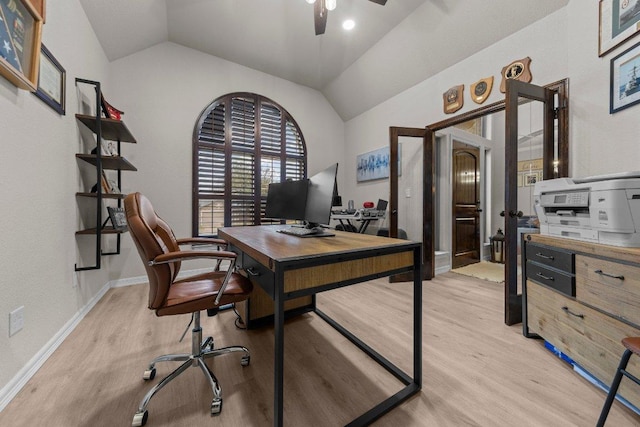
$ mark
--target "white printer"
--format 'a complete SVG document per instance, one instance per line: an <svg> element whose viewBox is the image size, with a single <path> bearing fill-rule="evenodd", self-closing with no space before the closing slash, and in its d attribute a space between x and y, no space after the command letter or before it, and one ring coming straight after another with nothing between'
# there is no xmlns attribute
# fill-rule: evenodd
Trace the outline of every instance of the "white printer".
<svg viewBox="0 0 640 427"><path fill-rule="evenodd" d="M534 207L540 222L540 233L553 236L564 237L610 245L629 247L640 247L640 171L581 178L560 178L536 182L534 189Z"/></svg>

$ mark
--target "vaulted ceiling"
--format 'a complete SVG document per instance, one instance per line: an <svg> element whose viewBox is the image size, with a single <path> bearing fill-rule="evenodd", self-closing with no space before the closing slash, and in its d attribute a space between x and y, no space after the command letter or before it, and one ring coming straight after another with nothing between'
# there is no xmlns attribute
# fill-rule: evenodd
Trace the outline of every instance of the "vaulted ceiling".
<svg viewBox="0 0 640 427"><path fill-rule="evenodd" d="M207 53L321 91L344 120L350 119L478 51L565 6L569 0L388 0L384 7L367 0L337 0L337 8L329 13L325 35L315 36L312 6L304 0L79 0L109 60L115 60L162 42L168 41ZM350 33L342 29L342 23L347 17L356 21L356 26Z"/></svg>

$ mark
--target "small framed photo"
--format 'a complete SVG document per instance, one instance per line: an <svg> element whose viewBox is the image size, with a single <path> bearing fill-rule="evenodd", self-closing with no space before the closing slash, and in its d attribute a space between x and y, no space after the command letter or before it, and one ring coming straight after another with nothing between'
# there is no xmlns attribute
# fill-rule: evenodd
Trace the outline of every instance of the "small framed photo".
<svg viewBox="0 0 640 427"><path fill-rule="evenodd" d="M123 207L107 207L108 212L110 220L115 230L127 230L128 227L125 213Z"/></svg>
<svg viewBox="0 0 640 427"><path fill-rule="evenodd" d="M101 143L102 153L103 155L108 156L117 156L119 155L117 145L117 143L113 141L106 141L104 139Z"/></svg>
<svg viewBox="0 0 640 427"><path fill-rule="evenodd" d="M610 71L610 115L640 102L640 42L615 57L611 60Z"/></svg>
<svg viewBox="0 0 640 427"><path fill-rule="evenodd" d="M538 174L537 172L533 172L531 173L527 173L523 174L523 185L526 186L533 186L538 180Z"/></svg>
<svg viewBox="0 0 640 427"><path fill-rule="evenodd" d="M43 43L41 47L38 83L37 89L34 94L53 109L60 115L65 115L66 70L60 64L46 47Z"/></svg>
<svg viewBox="0 0 640 427"><path fill-rule="evenodd" d="M637 35L640 31L640 0L600 0L599 5L599 56L601 57L621 44L628 39Z"/></svg>

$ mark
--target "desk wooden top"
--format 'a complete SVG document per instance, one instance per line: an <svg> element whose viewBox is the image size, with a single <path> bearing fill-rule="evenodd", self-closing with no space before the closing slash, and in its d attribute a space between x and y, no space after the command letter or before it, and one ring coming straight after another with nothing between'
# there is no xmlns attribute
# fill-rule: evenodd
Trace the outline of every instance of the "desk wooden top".
<svg viewBox="0 0 640 427"><path fill-rule="evenodd" d="M226 227L218 229L218 236L240 249L265 266L273 266L273 262L283 262L303 258L313 258L338 254L392 248L411 250L421 244L411 241L342 231L330 230L336 236L303 238L284 234L276 231L288 226L282 225L261 226Z"/></svg>

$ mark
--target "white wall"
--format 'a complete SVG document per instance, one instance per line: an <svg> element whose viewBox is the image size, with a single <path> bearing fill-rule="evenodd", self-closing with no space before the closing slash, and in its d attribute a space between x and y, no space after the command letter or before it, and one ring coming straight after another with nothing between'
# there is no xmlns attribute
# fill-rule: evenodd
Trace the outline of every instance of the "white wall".
<svg viewBox="0 0 640 427"><path fill-rule="evenodd" d="M345 130L346 161L355 165L355 159L357 155L389 144L389 126L424 127L453 116L444 114L442 94L455 85L465 84L465 98L464 107L455 114L471 111L479 106L470 100L468 93L469 85L482 78L494 75L493 90L485 105L505 98L499 90L501 79L500 74L502 67L517 59L531 57L532 83L543 85L568 77L567 48L567 10L561 10L555 13L457 64L429 79L394 97L346 123ZM389 195L389 180L372 181L364 184L356 183L354 167L347 169L346 184L342 189L343 199L353 198L358 206L365 200L375 200L380 194Z"/></svg>
<svg viewBox="0 0 640 427"><path fill-rule="evenodd" d="M616 172L640 170L640 151L637 146L640 133L639 107L635 106L611 115L609 113L609 78L610 60L617 55L640 41L637 37L628 41L602 58L598 58L598 6L586 7L581 0L572 0L566 10L571 18L568 22L568 43L567 52L570 81L570 175L577 177L590 176Z"/></svg>
<svg viewBox="0 0 640 427"><path fill-rule="evenodd" d="M114 62L110 66L111 86L104 89L113 105L125 111L124 120L137 140L138 144L123 144L122 154L138 168L138 172L123 172L123 190L126 194L138 190L149 197L157 211L173 228L177 236L191 236L192 170L192 137L194 126L202 110L218 97L231 92L241 91L257 93L273 100L285 108L296 120L306 141L308 152L308 172L310 176L336 162L340 162L339 175L344 175L344 123L319 92L173 43L163 43ZM115 257L113 267L125 278L145 273L129 235L123 238L123 256ZM183 269L191 267L183 264Z"/></svg>
<svg viewBox="0 0 640 427"><path fill-rule="evenodd" d="M81 135L90 134L74 117L77 112L85 112L81 103L94 104L93 86L75 86L75 77L101 81L106 100L126 113L123 118L138 144L122 144L122 154L138 168L138 172L123 172L123 192L140 191L152 198L156 208L173 227L178 235L189 236L191 232L191 159L193 126L202 109L219 96L235 91L255 92L273 99L293 115L301 129L308 148L308 171L311 175L344 158L344 124L322 95L317 91L170 43L162 44L109 64L77 0L49 0L42 40L67 71L67 115L60 116L30 93L18 89L0 78L0 137L4 150L0 160L0 192L3 202L0 232L5 243L0 250L3 297L0 302L0 409L18 388L28 370L45 358L47 352L82 315L82 311L112 281L143 276L144 270L129 235L123 235L121 255L102 257L102 269L78 273L74 271L75 263L85 266L94 264L95 240L91 237L75 237L75 231L83 227L82 220L88 217L78 206L87 200L76 200L75 192L89 189L91 185L80 176L92 172L75 159L75 153L88 151ZM25 329L8 338L8 312L25 305ZM114 238L106 238L105 250L114 248Z"/></svg>
<svg viewBox="0 0 640 427"><path fill-rule="evenodd" d="M75 157L78 144L78 126L74 117L78 109L74 77L79 76L107 81L107 60L77 0L48 0L47 21L43 29L42 41L66 70L66 116L61 116L29 92L17 89L4 79L0 77L0 140L3 144L0 159L0 200L2 200L0 228L3 243L0 247L1 282L0 315L0 386L4 392L8 383L108 281L108 270L81 274L74 273L76 258L76 193L78 186L78 166ZM8 313L20 306L24 306L25 329L8 338Z"/></svg>

